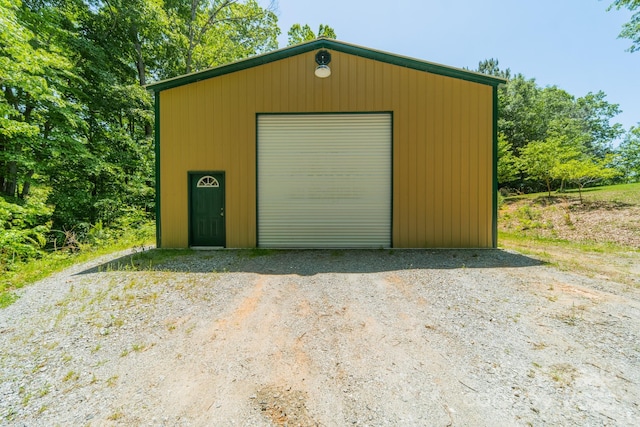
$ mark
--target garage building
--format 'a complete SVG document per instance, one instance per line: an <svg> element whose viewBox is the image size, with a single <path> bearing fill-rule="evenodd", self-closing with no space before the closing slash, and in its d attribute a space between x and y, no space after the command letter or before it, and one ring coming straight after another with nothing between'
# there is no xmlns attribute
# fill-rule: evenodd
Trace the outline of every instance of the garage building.
<svg viewBox="0 0 640 427"><path fill-rule="evenodd" d="M208 247L332 248L381 247L410 248L490 248L496 246L497 87L503 79L369 49L338 41L323 38L218 67L148 85L155 92L156 148L157 246L164 248Z"/></svg>

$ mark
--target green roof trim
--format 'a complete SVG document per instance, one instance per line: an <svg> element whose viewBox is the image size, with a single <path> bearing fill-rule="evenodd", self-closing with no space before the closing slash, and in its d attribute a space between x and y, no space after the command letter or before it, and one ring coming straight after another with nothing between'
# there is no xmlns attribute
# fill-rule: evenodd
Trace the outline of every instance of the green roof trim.
<svg viewBox="0 0 640 427"><path fill-rule="evenodd" d="M323 48L412 69L464 80L496 87L501 84L506 83L506 79L501 78L412 58L367 48L332 39L320 38L314 40L245 59L202 71L148 84L145 88L158 92L196 82L250 68L290 57Z"/></svg>

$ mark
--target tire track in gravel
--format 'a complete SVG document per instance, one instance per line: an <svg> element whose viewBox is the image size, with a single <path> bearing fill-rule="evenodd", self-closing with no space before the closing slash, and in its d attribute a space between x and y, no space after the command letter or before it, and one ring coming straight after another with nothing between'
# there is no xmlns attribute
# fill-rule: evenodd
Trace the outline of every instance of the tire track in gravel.
<svg viewBox="0 0 640 427"><path fill-rule="evenodd" d="M474 389L462 381L468 374L466 367L458 365L443 353L445 349L451 354L462 356L466 351L457 345L457 341L447 334L439 325L442 318L436 305L422 296L419 283L410 283L405 279L394 273L386 276L384 280L391 286L387 286L388 300L394 303L394 312L400 313L399 318L408 344L405 349L410 359L419 361L419 368L414 368L416 373L424 377L420 382L436 400L440 406L431 410L439 415L446 414L447 418L438 417L436 425L469 425L480 426L487 425L486 421L475 415L483 412L484 402L475 400L469 397L469 389ZM496 426L502 424L498 415L492 425ZM415 399L421 399L418 394ZM439 408L442 414L438 414Z"/></svg>
<svg viewBox="0 0 640 427"><path fill-rule="evenodd" d="M198 365L209 368L194 370L194 366L178 367L172 376L183 406L174 409L197 425L221 425L235 422L246 425L253 423L257 425L264 421L257 407L266 397L261 395L268 389L268 396L293 390L298 400L307 393L303 382L310 377L309 357L302 348L300 336L296 336L282 319L292 317L297 309L296 302L288 296L295 295L295 284L265 276L254 277L252 286L236 299L234 303L218 317L213 317L194 332L192 342L196 352L192 357ZM301 421L304 413L287 415L287 420ZM167 406L177 403L166 401ZM303 413L304 406L297 408Z"/></svg>

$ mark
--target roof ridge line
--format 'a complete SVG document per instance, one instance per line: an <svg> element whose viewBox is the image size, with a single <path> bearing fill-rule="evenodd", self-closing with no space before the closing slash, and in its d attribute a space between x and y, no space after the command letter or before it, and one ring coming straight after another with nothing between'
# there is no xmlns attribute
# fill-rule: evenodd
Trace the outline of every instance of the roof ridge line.
<svg viewBox="0 0 640 427"><path fill-rule="evenodd" d="M320 48L332 49L340 52L417 70L492 86L497 86L508 81L502 78L444 65L401 55L368 48L329 38L323 36L318 38L295 45L260 54L200 71L171 78L148 84L144 87L155 92L173 88L269 63L311 51Z"/></svg>

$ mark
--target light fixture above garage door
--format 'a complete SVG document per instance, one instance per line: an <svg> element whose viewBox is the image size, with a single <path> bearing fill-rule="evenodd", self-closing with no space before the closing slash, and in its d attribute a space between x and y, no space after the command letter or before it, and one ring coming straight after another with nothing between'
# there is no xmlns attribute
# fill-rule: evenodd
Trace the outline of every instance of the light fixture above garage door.
<svg viewBox="0 0 640 427"><path fill-rule="evenodd" d="M315 70L315 75L320 78L328 78L331 74L331 70L328 65L331 61L331 54L326 50L322 49L316 53L315 60L318 65Z"/></svg>

